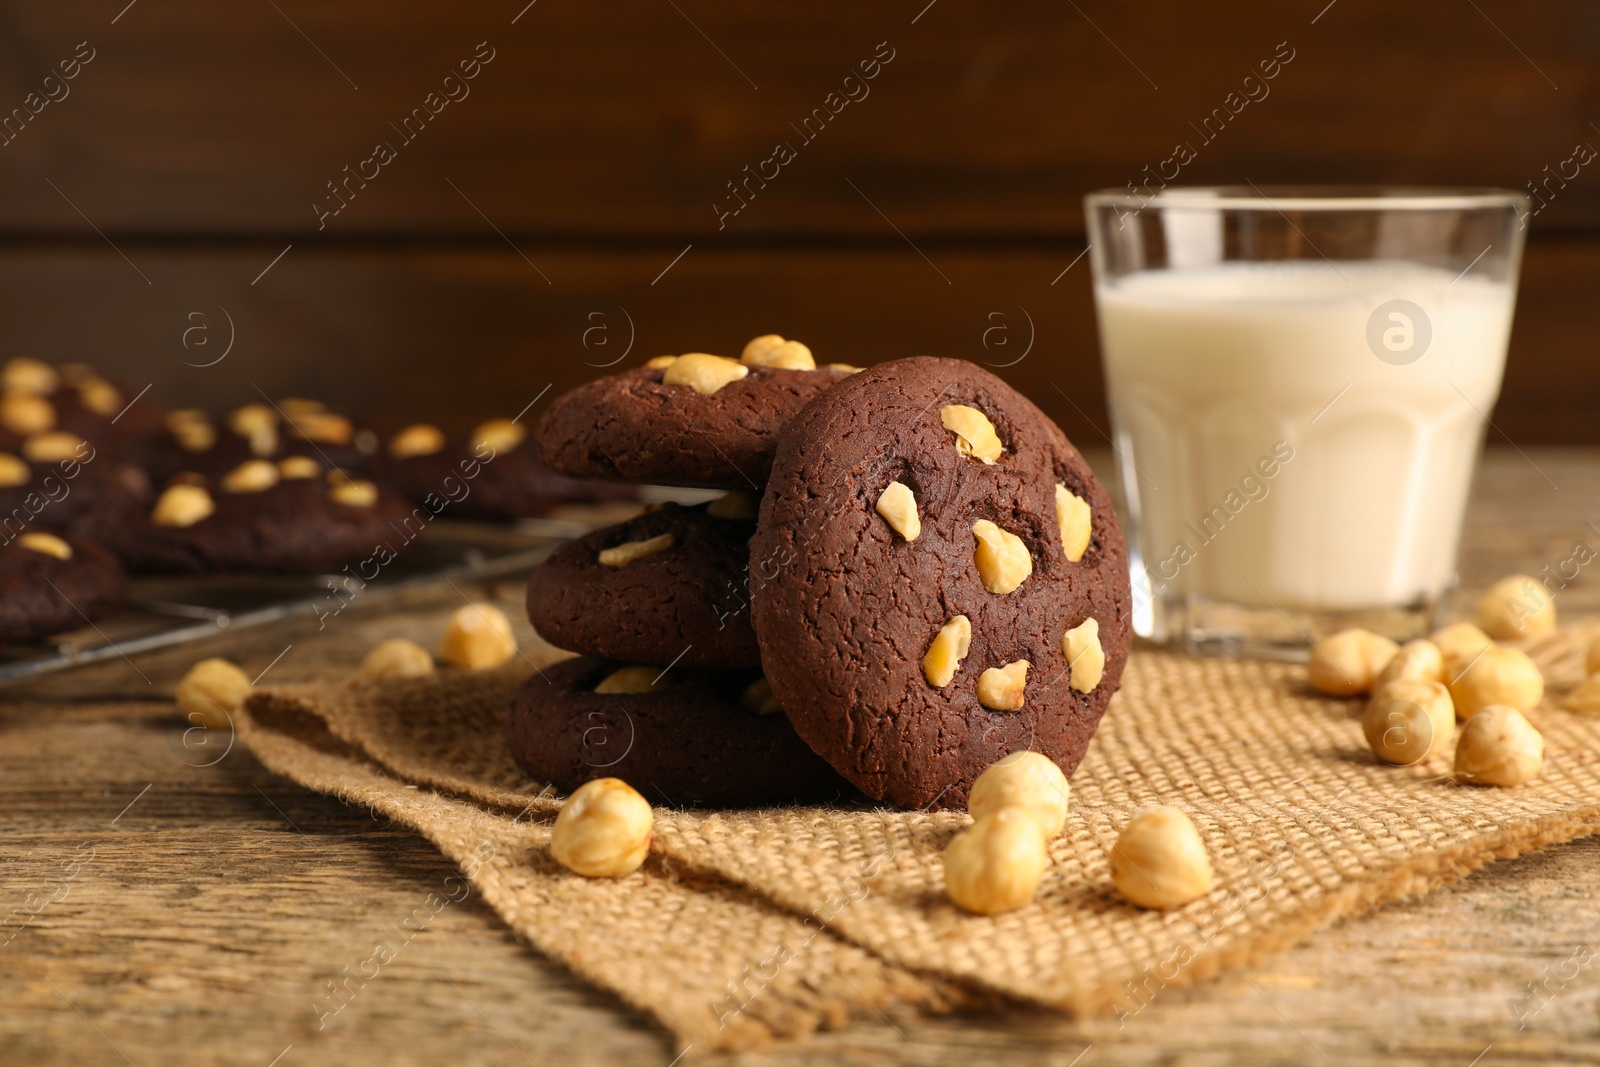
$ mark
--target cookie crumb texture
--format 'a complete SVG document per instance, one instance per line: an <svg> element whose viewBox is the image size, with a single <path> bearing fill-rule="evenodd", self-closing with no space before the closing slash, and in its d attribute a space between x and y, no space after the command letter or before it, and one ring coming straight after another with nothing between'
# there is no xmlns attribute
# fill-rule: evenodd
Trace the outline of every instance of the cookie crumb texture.
<svg viewBox="0 0 1600 1067"><path fill-rule="evenodd" d="M706 395L689 386L663 384L664 368L646 366L597 379L557 397L534 434L546 464L569 476L617 479L673 485L747 490L765 484L780 430L810 399L849 374L842 369L792 370L763 366L750 367L749 374Z"/></svg>
<svg viewBox="0 0 1600 1067"><path fill-rule="evenodd" d="M919 357L883 364L851 377L809 404L782 434L750 557L753 619L768 680L801 737L866 794L904 808L963 808L976 775L1010 751L1037 750L1070 774L1077 767L1117 685L1131 645L1131 600L1125 546L1106 492L1060 429L1033 404L993 375L966 361ZM1032 574L1005 594L987 590L976 565L974 525L984 519L1022 539L1032 561ZM968 405L990 418L1004 448L992 465L963 454L941 418L942 406ZM1085 693L1073 688L1063 635L1095 618L1106 661L1098 684ZM969 618L972 638L947 685L937 687L925 678L923 656L955 615ZM997 711L980 703L979 682L986 670L1029 662L1020 708ZM1090 540L1079 561L1067 559L1056 505L1058 484L1089 504ZM922 530L907 543L874 508L880 495L895 480L909 486L918 502Z"/></svg>
<svg viewBox="0 0 1600 1067"><path fill-rule="evenodd" d="M675 664L688 667L759 667L759 655L751 622L745 578L753 521L712 517L705 506L687 507L671 504L564 544L530 575L526 597L529 620L543 638L561 648L586 654L644 663ZM602 553L624 544L649 542L664 536L672 538L669 546L619 565L608 565Z"/></svg>
<svg viewBox="0 0 1600 1067"><path fill-rule="evenodd" d="M532 675L514 694L503 726L508 749L517 763L531 778L569 792L592 780L613 776L637 783L651 802L671 806L756 807L803 801L822 802L855 795L849 784L801 741L783 714L756 714L742 705L742 695L757 678L755 671L689 671L673 668L654 691L596 693L595 688L628 665L612 660L579 656Z"/></svg>

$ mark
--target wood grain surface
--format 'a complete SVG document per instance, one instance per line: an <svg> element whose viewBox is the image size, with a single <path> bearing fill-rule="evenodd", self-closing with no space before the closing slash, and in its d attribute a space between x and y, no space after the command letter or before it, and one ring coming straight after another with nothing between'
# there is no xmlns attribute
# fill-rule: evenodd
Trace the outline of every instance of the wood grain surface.
<svg viewBox="0 0 1600 1067"><path fill-rule="evenodd" d="M266 680L300 680L353 663L374 640L401 634L432 642L459 594L445 589L376 615L353 608L321 631L305 625L224 636L207 647L117 662L0 693L0 990L0 1062L24 1064L308 1063L671 1064L674 1054L663 1032L520 945L475 896L444 909L339 1014L321 1021L313 1002L331 976L366 957L454 869L420 838L272 776L244 753L187 750L169 691L189 663L203 653L232 655L253 672L273 664ZM1119 1029L1115 1019L1071 1020L1023 1010L943 1019L896 1016L733 1058L739 1065L864 1064L1346 1064L1600 1063L1595 888L1600 881L1600 844L1589 838L1533 856L1497 863L1457 886L1323 931L1285 955L1187 990L1162 989ZM1502 573L1560 563L1580 540L1600 546L1590 522L1600 518L1600 453L1590 450L1499 450L1487 455L1467 525L1462 603ZM1568 616L1600 613L1600 582L1583 572L1556 600ZM516 615L520 589L509 583L467 594L494 596Z"/></svg>
<svg viewBox="0 0 1600 1067"><path fill-rule="evenodd" d="M0 23L6 111L18 106L86 42L96 55L0 152L0 228L29 233L88 233L73 203L107 233L316 235L488 233L484 215L509 234L705 239L876 234L886 215L911 236L1077 235L1083 192L1140 180L1184 141L1196 149L1182 182L1485 184L1519 189L1557 175L1542 230L1600 227L1600 183L1587 164L1563 166L1581 141L1599 146L1600 13L1583 1L1378 4L1367 0L1234 0L1228 4L980 3L970 0L742 4L472 0L446 4L163 1L95 0L87 5L8 5ZM748 193L749 206L719 230L714 205L785 142L797 157ZM312 205L370 156L381 141L397 154L343 194L349 205L321 229ZM481 46L493 59L453 88L443 81ZM425 103L432 115L421 128L404 128L404 118Z"/></svg>

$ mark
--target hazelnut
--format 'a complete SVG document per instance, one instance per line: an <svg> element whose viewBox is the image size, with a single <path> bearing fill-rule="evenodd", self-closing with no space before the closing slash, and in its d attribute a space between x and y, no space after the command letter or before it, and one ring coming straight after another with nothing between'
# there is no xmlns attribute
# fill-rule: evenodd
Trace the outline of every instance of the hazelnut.
<svg viewBox="0 0 1600 1067"><path fill-rule="evenodd" d="M418 643L404 638L392 638L380 642L370 650L360 663L357 674L361 679L374 682L402 678L426 677L435 673L435 665L431 654Z"/></svg>
<svg viewBox="0 0 1600 1067"><path fill-rule="evenodd" d="M1447 681L1458 719L1467 719L1481 709L1494 705L1506 705L1522 711L1535 707L1543 697L1544 681L1538 668L1528 656L1520 650L1496 645L1486 650L1456 677Z"/></svg>
<svg viewBox="0 0 1600 1067"><path fill-rule="evenodd" d="M338 504L354 507L370 507L376 505L378 498L378 487L371 481L356 479L332 485L328 492L329 498Z"/></svg>
<svg viewBox="0 0 1600 1067"><path fill-rule="evenodd" d="M312 411L293 416L291 424L298 435L309 441L324 444L345 445L350 443L354 435L354 426L346 416L324 411Z"/></svg>
<svg viewBox="0 0 1600 1067"><path fill-rule="evenodd" d="M766 366L794 370L814 370L816 366L814 358L809 348L798 341L786 340L774 333L755 338L746 345L741 356L741 363L751 366Z"/></svg>
<svg viewBox="0 0 1600 1067"><path fill-rule="evenodd" d="M678 357L675 355L664 355L651 358L645 363L645 367L651 369L664 369L672 364Z"/></svg>
<svg viewBox="0 0 1600 1067"><path fill-rule="evenodd" d="M289 397L278 400L277 407L287 420L294 421L304 416L321 413L327 411L326 404L317 400L301 397Z"/></svg>
<svg viewBox="0 0 1600 1067"><path fill-rule="evenodd" d="M969 796L968 811L976 820L1003 808L1020 808L1032 816L1047 839L1058 835L1064 827L1069 807L1069 785L1061 769L1050 759L1037 752L1019 751L1005 756L993 763L976 778Z"/></svg>
<svg viewBox="0 0 1600 1067"><path fill-rule="evenodd" d="M1032 813L1021 807L1004 807L978 819L949 843L944 852L944 878L946 891L953 903L970 912L989 916L1023 907L1033 900L1049 862L1044 834Z"/></svg>
<svg viewBox="0 0 1600 1067"><path fill-rule="evenodd" d="M1175 807L1162 806L1138 814L1121 833L1110 855L1111 876L1117 889L1132 903L1147 908L1163 909L1185 904L1209 892L1213 883L1212 869L1204 843L1189 816Z"/></svg>
<svg viewBox="0 0 1600 1067"><path fill-rule="evenodd" d="M80 458L87 444L82 438L70 433L57 431L35 434L25 439L22 446L23 456L36 463L61 462Z"/></svg>
<svg viewBox="0 0 1600 1067"><path fill-rule="evenodd" d="M491 668L502 665L517 653L517 642L509 619L498 607L484 603L471 603L455 611L449 619L440 645L440 658L448 663L471 669Z"/></svg>
<svg viewBox="0 0 1600 1067"><path fill-rule="evenodd" d="M1055 491L1056 511L1064 553L1069 562L1080 562L1089 544L1092 533L1092 511L1088 502L1072 493L1062 484L1057 484Z"/></svg>
<svg viewBox="0 0 1600 1067"><path fill-rule="evenodd" d="M921 526L917 502L912 490L899 480L890 483L878 497L875 507L876 512L907 542L915 541L919 535Z"/></svg>
<svg viewBox="0 0 1600 1067"><path fill-rule="evenodd" d="M691 353L680 356L664 370L662 381L665 386L688 386L704 396L714 394L729 383L745 378L749 373L749 367L734 360L702 353Z"/></svg>
<svg viewBox="0 0 1600 1067"><path fill-rule="evenodd" d="M1560 705L1567 710L1581 713L1600 714L1600 674L1592 675L1563 698Z"/></svg>
<svg viewBox="0 0 1600 1067"><path fill-rule="evenodd" d="M54 393L58 387L59 375L54 367L42 361L26 357L17 357L8 361L0 371L0 388L12 392L46 395Z"/></svg>
<svg viewBox="0 0 1600 1067"><path fill-rule="evenodd" d="M1475 625L1469 622L1462 621L1454 623L1434 632L1429 639L1439 648L1445 667L1442 677L1448 682L1449 677L1457 673L1484 650L1493 644L1493 640Z"/></svg>
<svg viewBox="0 0 1600 1067"><path fill-rule="evenodd" d="M444 434L436 427L430 424L418 423L406 427L396 433L389 442L388 451L392 458L401 459L434 454L442 450L446 442Z"/></svg>
<svg viewBox="0 0 1600 1067"><path fill-rule="evenodd" d="M31 470L25 462L16 455L9 453L0 453L0 487L8 488L27 484L31 479Z"/></svg>
<svg viewBox="0 0 1600 1067"><path fill-rule="evenodd" d="M990 593L1007 594L1019 587L1032 573L1032 558L1027 546L1018 536L1000 528L990 520L982 519L973 524L972 531L976 539L975 562L982 584Z"/></svg>
<svg viewBox="0 0 1600 1067"><path fill-rule="evenodd" d="M599 551L597 558L599 563L604 566L617 567L625 566L637 560L663 551L673 546L674 538L670 532L644 540L627 542Z"/></svg>
<svg viewBox="0 0 1600 1067"><path fill-rule="evenodd" d="M1025 689L1027 673L1031 664L1026 660L1017 660L998 668L987 668L980 676L977 686L977 694L980 704L993 710L1004 711L1019 711L1024 705Z"/></svg>
<svg viewBox="0 0 1600 1067"><path fill-rule="evenodd" d="M121 410L123 400L121 392L115 385L103 378L92 376L84 379L77 383L80 402L88 410L98 415L109 417Z"/></svg>
<svg viewBox="0 0 1600 1067"><path fill-rule="evenodd" d="M150 515L150 521L157 526L182 527L192 526L210 516L215 510L214 502L205 488L187 484L174 484L165 489L158 498Z"/></svg>
<svg viewBox="0 0 1600 1067"><path fill-rule="evenodd" d="M1444 676L1443 656L1437 645L1427 639L1416 639L1403 644L1374 682L1373 689L1375 693L1389 682L1404 678L1432 681L1442 681Z"/></svg>
<svg viewBox="0 0 1600 1067"><path fill-rule="evenodd" d="M1479 627L1494 640L1514 640L1542 636L1556 629L1556 610L1551 594L1537 579L1524 575L1512 575L1498 581L1485 593L1478 605L1477 618Z"/></svg>
<svg viewBox="0 0 1600 1067"><path fill-rule="evenodd" d="M993 465L1004 451L1002 444L990 419L978 409L964 405L946 405L941 410L941 423L945 429L955 434L957 451L963 457L980 459L986 465Z"/></svg>
<svg viewBox="0 0 1600 1067"><path fill-rule="evenodd" d="M1408 766L1420 763L1444 749L1454 737L1456 720L1454 706L1444 685L1438 681L1412 677L1401 677L1387 682L1376 691L1363 717L1362 728L1369 745L1380 760L1393 765Z"/></svg>
<svg viewBox="0 0 1600 1067"><path fill-rule="evenodd" d="M235 409L229 414L227 421L230 430L241 436L248 437L266 430L275 430L279 422L278 412L266 403L251 403Z"/></svg>
<svg viewBox="0 0 1600 1067"><path fill-rule="evenodd" d="M1543 766L1544 744L1542 736L1518 709L1502 705L1490 705L1475 712L1462 727L1456 749L1455 770L1457 777L1469 782L1507 787L1523 784L1537 777Z"/></svg>
<svg viewBox="0 0 1600 1067"><path fill-rule="evenodd" d="M306 456L288 456L279 461L278 468L281 478L285 480L315 478L321 473L321 465L317 460Z"/></svg>
<svg viewBox="0 0 1600 1067"><path fill-rule="evenodd" d="M496 454L514 450L526 437L526 428L521 424L513 420L501 418L486 421L477 426L472 432L470 440L475 451L480 451L485 447L491 448Z"/></svg>
<svg viewBox="0 0 1600 1067"><path fill-rule="evenodd" d="M943 688L949 684L969 650L972 632L970 621L966 615L958 615L951 618L940 630L931 643L923 658L922 667L924 676L928 683L937 688Z"/></svg>
<svg viewBox="0 0 1600 1067"><path fill-rule="evenodd" d="M1591 640L1586 653L1585 662L1585 670L1587 674L1593 674L1600 673L1600 635Z"/></svg>
<svg viewBox="0 0 1600 1067"><path fill-rule="evenodd" d="M20 435L39 434L53 429L56 423L56 413L54 405L45 397L29 393L12 392L0 396L0 425Z"/></svg>
<svg viewBox="0 0 1600 1067"><path fill-rule="evenodd" d="M178 684L175 693L177 706L191 722L208 728L223 729L231 727L233 714L238 712L252 688L251 680L242 670L227 660L212 658L197 662Z"/></svg>
<svg viewBox="0 0 1600 1067"><path fill-rule="evenodd" d="M781 713L782 707L766 678L762 677L747 687L741 697L741 705L748 711L755 715L762 716Z"/></svg>
<svg viewBox="0 0 1600 1067"><path fill-rule="evenodd" d="M17 543L20 547L65 561L73 558L73 551L69 544L58 536L42 532L27 532L17 537Z"/></svg>
<svg viewBox="0 0 1600 1067"><path fill-rule="evenodd" d="M1352 628L1319 639L1313 646L1307 668L1309 683L1319 691L1336 696L1349 696L1370 692L1377 678L1398 651L1398 645L1391 640L1363 629Z"/></svg>
<svg viewBox="0 0 1600 1067"><path fill-rule="evenodd" d="M562 806L551 833L551 853L556 862L584 877L621 877L636 871L647 857L652 839L653 813L647 801L628 784L617 778L601 778L586 783L573 793Z"/></svg>
<svg viewBox="0 0 1600 1067"><path fill-rule="evenodd" d="M730 491L710 502L707 506L707 514L715 518L727 520L754 520L759 514L759 498L750 494L736 491Z"/></svg>
<svg viewBox="0 0 1600 1067"><path fill-rule="evenodd" d="M1077 626L1067 630L1063 637L1063 652L1068 661L1071 688L1084 693L1091 692L1102 680L1106 658L1099 636L1099 622L1092 616Z"/></svg>
<svg viewBox="0 0 1600 1067"><path fill-rule="evenodd" d="M636 665L621 668L604 678L592 691L602 695L621 694L640 694L659 691L672 687L678 681L665 670L654 666Z"/></svg>
<svg viewBox="0 0 1600 1067"><path fill-rule="evenodd" d="M244 462L224 476L221 480L221 487L224 491L238 493L265 491L278 483L279 477L278 467L270 461L256 459Z"/></svg>
<svg viewBox="0 0 1600 1067"><path fill-rule="evenodd" d="M169 416L168 424L171 434L181 447L187 451L198 454L208 451L216 443L217 433L215 427L207 420L202 418L188 421L175 421Z"/></svg>
<svg viewBox="0 0 1600 1067"><path fill-rule="evenodd" d="M746 364L759 365L759 358L768 350L785 343L785 339L780 334L763 334L753 338L743 347L740 360Z"/></svg>

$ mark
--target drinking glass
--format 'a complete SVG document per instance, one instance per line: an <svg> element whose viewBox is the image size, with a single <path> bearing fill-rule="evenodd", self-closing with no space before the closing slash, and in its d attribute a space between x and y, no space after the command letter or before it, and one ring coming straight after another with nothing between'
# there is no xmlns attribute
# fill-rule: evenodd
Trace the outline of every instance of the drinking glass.
<svg viewBox="0 0 1600 1067"><path fill-rule="evenodd" d="M1440 189L1262 188L1252 186L1097 192L1086 199L1099 329L1130 542L1137 633L1203 653L1297 657L1322 633L1358 624L1402 640L1426 631L1453 585L1461 524L1486 422L1501 386L1528 206L1525 196L1501 190Z"/></svg>

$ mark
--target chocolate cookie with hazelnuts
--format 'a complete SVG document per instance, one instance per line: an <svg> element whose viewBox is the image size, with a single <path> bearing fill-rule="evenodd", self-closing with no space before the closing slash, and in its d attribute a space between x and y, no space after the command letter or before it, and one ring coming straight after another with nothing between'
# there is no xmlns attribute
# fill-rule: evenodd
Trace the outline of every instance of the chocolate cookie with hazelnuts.
<svg viewBox="0 0 1600 1067"><path fill-rule="evenodd" d="M963 808L976 775L1011 751L1037 750L1069 774L1077 767L1120 679L1131 643L1131 595L1125 545L1107 495L1076 448L1043 412L995 376L965 361L919 357L879 365L839 383L807 404L782 433L751 547L750 576L753 618L767 680L802 738L867 795L906 808Z"/></svg>

